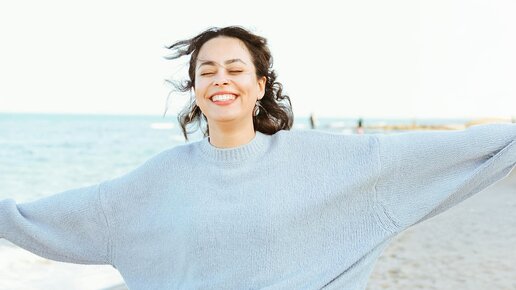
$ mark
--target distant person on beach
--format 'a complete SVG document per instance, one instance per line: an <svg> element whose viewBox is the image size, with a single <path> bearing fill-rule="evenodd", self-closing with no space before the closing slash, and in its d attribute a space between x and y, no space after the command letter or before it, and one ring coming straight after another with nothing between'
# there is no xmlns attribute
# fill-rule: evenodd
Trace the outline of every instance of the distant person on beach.
<svg viewBox="0 0 516 290"><path fill-rule="evenodd" d="M311 129L316 129L316 120L314 114L312 114L314 113L310 114L310 119L309 117L310 125Z"/></svg>
<svg viewBox="0 0 516 290"><path fill-rule="evenodd" d="M363 124L363 120L364 119L360 118L359 117L357 126L356 130L357 134L363 134L364 132Z"/></svg>
<svg viewBox="0 0 516 290"><path fill-rule="evenodd" d="M382 251L395 236L410 227L443 212L508 175L516 163L516 124L479 125L460 131L409 132L405 133L348 135L309 130L292 130L293 116L290 100L277 80L266 39L240 27L210 28L190 39L179 41L168 47L172 53L169 58L189 57L188 78L177 87L181 92L194 92L194 97L178 117L185 139L190 133L186 127L190 125L200 125L205 139L165 150L127 174L86 187L73 189L32 202L18 204L10 199L0 201L0 236L27 250L50 259L72 263L113 265L119 271L130 289L365 289L369 275ZM307 81L306 86L320 86Z"/></svg>

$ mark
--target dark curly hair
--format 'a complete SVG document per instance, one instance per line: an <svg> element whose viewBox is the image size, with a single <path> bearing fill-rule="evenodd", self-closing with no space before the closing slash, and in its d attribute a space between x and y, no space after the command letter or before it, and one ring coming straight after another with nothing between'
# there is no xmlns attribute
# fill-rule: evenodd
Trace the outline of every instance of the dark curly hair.
<svg viewBox="0 0 516 290"><path fill-rule="evenodd" d="M260 111L258 115L253 117L253 122L255 130L266 134L271 135L281 130L290 130L293 124L293 114L290 98L282 93L283 88L281 83L276 82L277 75L272 68L273 60L265 38L254 34L243 28L238 26L231 26L220 28L210 28L190 39L179 41L171 45L166 47L174 52L170 55L164 57L167 59L176 59L190 54L189 68L188 72L190 80L176 81L167 80L180 92L187 92L194 88L196 63L199 51L204 44L211 39L222 36L236 38L240 40L244 43L251 55L256 71L256 78L267 77L264 96L260 101ZM194 99L191 99L189 104L181 111L177 117L182 129L185 139L188 140L188 135L194 132L201 127L202 121L206 122L206 127L202 129L204 136L209 136L209 131L207 119L196 104ZM193 131L188 131L186 127L190 124L198 125Z"/></svg>

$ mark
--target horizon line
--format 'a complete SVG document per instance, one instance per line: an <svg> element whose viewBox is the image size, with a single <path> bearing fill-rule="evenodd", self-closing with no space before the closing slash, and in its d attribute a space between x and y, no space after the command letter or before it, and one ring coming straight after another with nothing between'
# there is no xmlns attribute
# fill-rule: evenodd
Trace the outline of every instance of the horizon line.
<svg viewBox="0 0 516 290"><path fill-rule="evenodd" d="M510 116L445 116L447 117L439 116L385 116L368 116L364 114L363 116L343 116L327 114L313 114L315 119L321 118L328 119L326 118L345 119L402 119L406 120L429 119L440 119L463 120L480 120L487 119L513 121L516 120L516 115ZM41 112L29 111L0 111L1 116L10 114L17 115L51 115L82 116L108 116L141 117L162 117L163 119L172 117L177 119L177 114L169 114L165 115L156 113L157 114L145 113L131 113L127 112L123 113L105 112L51 112L45 111ZM302 115L294 115L294 119L305 118L309 118L313 115L307 114L309 115L300 114Z"/></svg>

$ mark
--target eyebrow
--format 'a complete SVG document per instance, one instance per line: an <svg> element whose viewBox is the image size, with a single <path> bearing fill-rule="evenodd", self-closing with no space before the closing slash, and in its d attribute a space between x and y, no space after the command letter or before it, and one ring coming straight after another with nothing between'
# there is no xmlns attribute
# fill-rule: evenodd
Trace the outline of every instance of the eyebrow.
<svg viewBox="0 0 516 290"><path fill-rule="evenodd" d="M202 62L196 67L199 68L202 66L207 65L216 66L217 64L216 62L208 60L197 60ZM234 59L227 60L223 63L226 65L228 65L236 62L240 62L244 64L245 65L247 65L244 61L238 58Z"/></svg>

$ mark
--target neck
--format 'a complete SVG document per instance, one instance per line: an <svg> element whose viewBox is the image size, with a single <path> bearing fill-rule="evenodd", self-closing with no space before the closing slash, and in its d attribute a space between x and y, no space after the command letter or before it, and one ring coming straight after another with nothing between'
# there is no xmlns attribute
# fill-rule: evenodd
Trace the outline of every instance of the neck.
<svg viewBox="0 0 516 290"><path fill-rule="evenodd" d="M249 143L255 136L255 132L253 124L251 119L251 124L247 123L244 127L241 123L238 126L226 124L209 124L209 140L210 144L218 148L226 148L237 147Z"/></svg>

